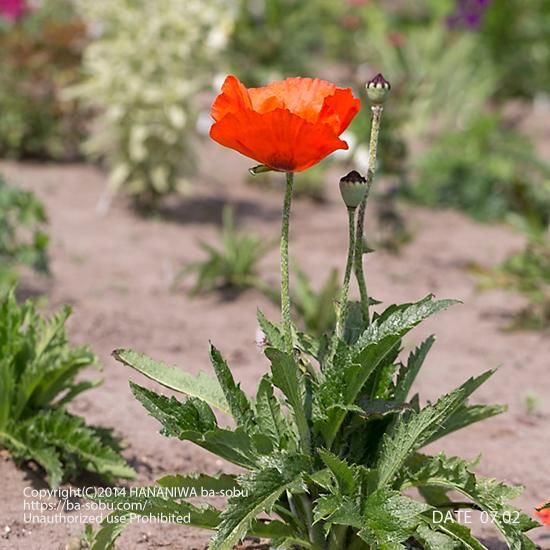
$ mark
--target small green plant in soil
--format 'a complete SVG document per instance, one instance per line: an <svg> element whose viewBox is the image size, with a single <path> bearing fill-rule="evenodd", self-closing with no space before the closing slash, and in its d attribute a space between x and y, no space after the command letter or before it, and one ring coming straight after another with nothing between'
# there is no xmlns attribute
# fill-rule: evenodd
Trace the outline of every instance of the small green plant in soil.
<svg viewBox="0 0 550 550"><path fill-rule="evenodd" d="M449 434L504 411L503 406L469 404L470 396L493 375L492 369L470 379L433 402L422 403L412 386L435 340L431 335L407 356L402 355L403 338L421 322L456 303L452 300L436 300L430 295L415 302L391 305L380 311L373 311L363 268L363 232L368 193L374 177L378 132L389 85L380 74L367 86L372 105L371 167L365 178L354 170L339 182L349 217L348 255L333 330L320 337L299 331L292 322L289 270L289 233L294 174L324 157L359 108L350 90L339 89L327 82L313 86L309 79L291 79L282 88L275 85L261 89L264 98L293 106L291 114L283 109L261 113L246 104L252 92L230 76L214 106L232 113L217 119L211 134L265 164L263 168L287 171L281 231L281 323L273 323L260 312L257 318L268 341L264 351L268 367L251 397L242 390L222 354L212 343L208 351L216 378L202 372L196 375L156 361L134 350L116 349L115 359L186 397L170 397L131 382L132 393L161 424L163 435L190 442L239 467L239 474L171 474L158 479L155 495L101 497L112 505L139 505L139 515L162 517L214 531L210 550L230 550L248 535L268 540L273 548L318 550L483 549L487 548L452 512L461 508L485 511L512 550L536 550L526 532L539 524L508 504L522 489L475 473L475 462L439 453L432 456L424 448ZM112 545L131 516L119 506L96 535L96 550ZM230 496L224 509L186 499L185 495L201 494L202 489ZM352 276L359 287L361 302L349 302L348 295ZM319 120L297 140L294 123L302 129L315 112ZM281 142L262 130L265 126L288 140ZM215 412L230 416L231 423L221 422ZM241 116L246 125L232 125L234 116ZM311 97L305 104L291 102L297 98Z"/></svg>
<svg viewBox="0 0 550 550"><path fill-rule="evenodd" d="M48 238L44 231L44 227L47 221L46 214L43 206L31 192L7 184L0 175L0 296L4 295L14 282L17 276L17 266L28 266L43 274L48 272L47 250Z"/></svg>
<svg viewBox="0 0 550 550"><path fill-rule="evenodd" d="M12 290L0 302L0 447L6 448L19 465L33 460L45 471L50 486L56 487L65 479L85 471L97 473L108 480L134 477L134 472L121 455L119 446L108 430L87 425L82 418L68 412L66 407L77 395L98 385L99 381L75 380L85 367L97 364L97 358L85 347L72 347L68 342L65 330L65 323L70 314L69 308L65 308L50 319L44 318L38 314L32 301L19 305Z"/></svg>
<svg viewBox="0 0 550 550"><path fill-rule="evenodd" d="M501 288L522 294L527 300L528 304L516 315L511 328L526 328L538 330L548 329L550 325L550 240L545 237L530 240L524 249L510 256L499 266L493 270L481 270L481 288Z"/></svg>
<svg viewBox="0 0 550 550"><path fill-rule="evenodd" d="M292 309L296 325L301 329L315 336L320 336L331 331L335 324L338 301L341 295L341 288L337 268L331 271L319 290L315 289L309 276L301 268L295 268L294 273L294 286L292 292ZM272 290L267 294L274 302L280 305L280 298Z"/></svg>
<svg viewBox="0 0 550 550"><path fill-rule="evenodd" d="M267 284L261 280L257 272L258 264L272 247L271 243L267 243L264 239L247 231L237 229L234 219L234 210L229 206L225 206L222 215L222 228L220 236L220 247L217 248L201 240L200 246L207 256L204 260L191 263L185 266L176 277L176 285L184 278L190 276L195 276L195 281L190 291L191 295L220 290L229 290L239 292L249 288L257 288L271 295L274 293Z"/></svg>
<svg viewBox="0 0 550 550"><path fill-rule="evenodd" d="M525 410L528 415L535 415L539 411L540 405L540 398L538 394L530 390L524 397L524 404Z"/></svg>
<svg viewBox="0 0 550 550"><path fill-rule="evenodd" d="M309 278L305 272L298 268L295 272L295 281L292 300L293 309L301 327L308 333L318 337L331 331L335 325L336 317L337 302L341 294L341 286L339 280L337 269L332 270L322 286L318 292L314 289Z"/></svg>

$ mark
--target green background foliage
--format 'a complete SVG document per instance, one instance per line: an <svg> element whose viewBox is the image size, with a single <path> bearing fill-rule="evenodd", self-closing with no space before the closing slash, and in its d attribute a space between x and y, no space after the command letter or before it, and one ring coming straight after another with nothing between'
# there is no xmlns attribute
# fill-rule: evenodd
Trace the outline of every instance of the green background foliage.
<svg viewBox="0 0 550 550"><path fill-rule="evenodd" d="M31 192L7 184L0 175L0 297L4 295L17 278L17 267L27 266L43 273L48 273L47 249L48 238L44 230L47 220L44 208Z"/></svg>
<svg viewBox="0 0 550 550"><path fill-rule="evenodd" d="M77 375L85 368L98 362L95 357L86 347L72 347L68 342L65 329L65 323L70 314L70 309L66 308L48 320L38 314L31 300L19 306L12 291L0 303L0 394L2 398L0 405L0 445L8 449L15 460L20 463L32 460L39 464L46 473L49 485L56 487L65 479L86 470L97 473L110 480L120 477L132 478L134 473L119 453L120 448L108 430L86 425L83 419L68 412L66 407L77 395L98 385L98 381L76 381Z"/></svg>
<svg viewBox="0 0 550 550"><path fill-rule="evenodd" d="M79 78L82 50L86 40L85 26L75 13L71 0L49 0L39 9L33 10L14 26L0 19L0 127L0 156L19 158L49 158L62 159L75 158L79 153L80 141L84 135L84 121L86 114L80 111L78 104L63 97L63 90Z"/></svg>

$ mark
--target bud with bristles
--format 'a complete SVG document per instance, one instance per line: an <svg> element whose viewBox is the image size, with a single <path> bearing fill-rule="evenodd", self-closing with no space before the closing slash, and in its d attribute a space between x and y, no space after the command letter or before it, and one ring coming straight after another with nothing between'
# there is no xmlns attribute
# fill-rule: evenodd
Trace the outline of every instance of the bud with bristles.
<svg viewBox="0 0 550 550"><path fill-rule="evenodd" d="M339 184L342 197L347 207L353 209L360 205L367 194L368 190L367 179L358 172L354 170L345 176L342 177Z"/></svg>
<svg viewBox="0 0 550 550"><path fill-rule="evenodd" d="M367 95L370 101L375 105L379 105L384 103L389 95L391 88L390 83L385 79L381 73L378 73L373 79L366 83L366 87Z"/></svg>

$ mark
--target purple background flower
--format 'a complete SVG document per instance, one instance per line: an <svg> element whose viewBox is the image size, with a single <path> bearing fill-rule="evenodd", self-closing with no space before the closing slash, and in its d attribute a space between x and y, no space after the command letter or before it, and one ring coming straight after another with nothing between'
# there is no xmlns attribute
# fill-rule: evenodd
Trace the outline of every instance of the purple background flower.
<svg viewBox="0 0 550 550"><path fill-rule="evenodd" d="M491 0L456 0L456 10L448 19L449 26L454 28L459 27L463 27L474 30L478 29L482 23L485 12L490 5Z"/></svg>
<svg viewBox="0 0 550 550"><path fill-rule="evenodd" d="M27 5L26 0L0 0L0 17L1 17L10 21L15 21L19 19L27 13L28 9Z"/></svg>

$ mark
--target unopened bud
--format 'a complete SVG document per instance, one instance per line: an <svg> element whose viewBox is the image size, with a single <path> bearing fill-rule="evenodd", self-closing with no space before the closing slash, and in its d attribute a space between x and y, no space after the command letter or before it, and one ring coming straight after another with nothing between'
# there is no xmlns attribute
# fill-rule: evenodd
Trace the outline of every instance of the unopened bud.
<svg viewBox="0 0 550 550"><path fill-rule="evenodd" d="M345 203L348 208L356 208L363 200L367 196L368 188L367 180L357 171L353 170L348 174L346 176L342 177L339 183L341 195Z"/></svg>
<svg viewBox="0 0 550 550"><path fill-rule="evenodd" d="M390 83L385 79L381 73L378 73L375 77L366 84L367 95L369 99L373 104L378 105L383 104L386 100L389 95L391 88Z"/></svg>

